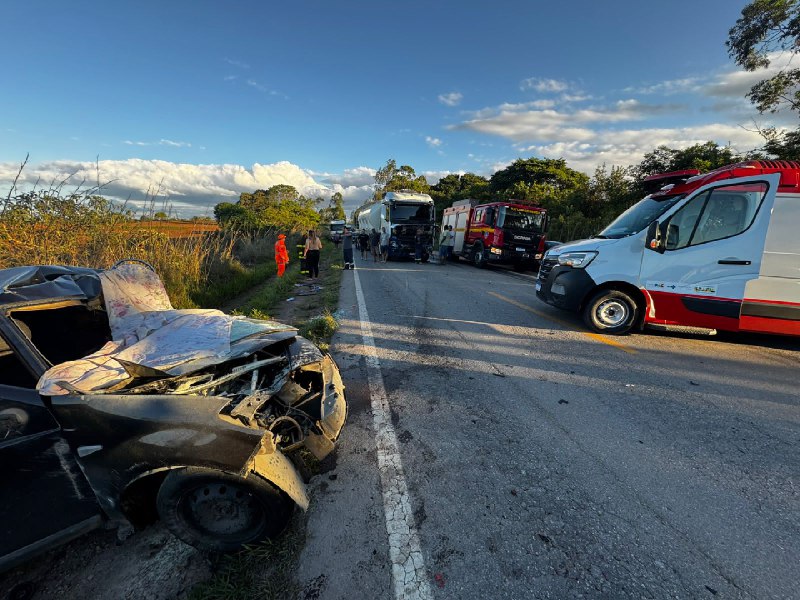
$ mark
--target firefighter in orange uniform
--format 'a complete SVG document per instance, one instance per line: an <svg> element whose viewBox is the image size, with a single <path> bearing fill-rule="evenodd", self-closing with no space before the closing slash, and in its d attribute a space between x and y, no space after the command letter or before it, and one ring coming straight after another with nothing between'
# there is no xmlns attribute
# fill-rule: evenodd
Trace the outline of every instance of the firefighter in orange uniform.
<svg viewBox="0 0 800 600"><path fill-rule="evenodd" d="M283 233L278 235L278 240L275 244L275 259L277 267L277 273L278 277L282 277L285 271L286 266L289 262L289 258L286 246L284 241L286 237Z"/></svg>

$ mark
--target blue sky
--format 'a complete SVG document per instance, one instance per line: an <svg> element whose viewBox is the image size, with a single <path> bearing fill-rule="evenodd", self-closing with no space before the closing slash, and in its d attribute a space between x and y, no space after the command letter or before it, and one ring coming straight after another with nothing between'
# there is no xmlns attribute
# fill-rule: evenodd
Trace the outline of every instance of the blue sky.
<svg viewBox="0 0 800 600"><path fill-rule="evenodd" d="M137 201L149 190L168 200L183 216L205 213L215 202L235 200L239 192L287 182L312 195L343 191L351 209L369 193L372 173L390 157L427 175L431 183L445 173L468 171L488 175L519 157L565 157L570 166L591 173L597 165L630 165L661 142L678 148L710 139L744 151L760 145L752 123L795 125L793 116L759 117L742 96L759 77L739 72L727 57L724 40L746 2L737 0L674 1L661 3L622 0L557 2L415 2L297 1L292 3L179 1L108 2L13 0L3 8L5 28L0 68L6 79L0 90L0 190L5 190L27 152L31 155L22 186L76 172L72 180L94 179L96 156L109 194Z"/></svg>

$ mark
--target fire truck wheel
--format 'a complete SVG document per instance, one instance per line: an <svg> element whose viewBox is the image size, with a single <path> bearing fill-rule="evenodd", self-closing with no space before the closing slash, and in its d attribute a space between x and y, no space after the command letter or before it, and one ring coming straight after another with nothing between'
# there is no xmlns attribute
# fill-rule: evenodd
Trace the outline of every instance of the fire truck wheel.
<svg viewBox="0 0 800 600"><path fill-rule="evenodd" d="M583 308L583 319L587 326L595 332L614 335L623 335L629 333L637 321L639 308L634 300L627 293L614 289L606 289L597 293Z"/></svg>
<svg viewBox="0 0 800 600"><path fill-rule="evenodd" d="M486 267L486 261L483 244L480 242L476 242L472 248L472 261L475 267L482 268Z"/></svg>

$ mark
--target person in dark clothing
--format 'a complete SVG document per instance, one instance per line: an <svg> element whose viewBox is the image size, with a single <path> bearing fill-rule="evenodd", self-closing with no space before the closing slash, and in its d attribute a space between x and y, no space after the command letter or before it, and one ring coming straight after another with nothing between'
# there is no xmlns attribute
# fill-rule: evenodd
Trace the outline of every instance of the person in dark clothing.
<svg viewBox="0 0 800 600"><path fill-rule="evenodd" d="M367 260L370 247L370 242L369 235L366 231L362 229L359 234L357 238L362 260Z"/></svg>
<svg viewBox="0 0 800 600"><path fill-rule="evenodd" d="M346 270L355 268L353 257L353 237L349 228L345 227L342 239L342 244L344 264L344 268Z"/></svg>
<svg viewBox="0 0 800 600"><path fill-rule="evenodd" d="M314 230L309 230L305 246L305 257L308 270L309 279L315 280L319 275L319 265L320 251L322 247L321 241Z"/></svg>
<svg viewBox="0 0 800 600"><path fill-rule="evenodd" d="M370 241L373 258L373 262L377 262L380 254L380 233L373 228L370 237Z"/></svg>
<svg viewBox="0 0 800 600"><path fill-rule="evenodd" d="M415 236L415 261L417 264L421 264L423 258L425 238L423 228L417 228Z"/></svg>

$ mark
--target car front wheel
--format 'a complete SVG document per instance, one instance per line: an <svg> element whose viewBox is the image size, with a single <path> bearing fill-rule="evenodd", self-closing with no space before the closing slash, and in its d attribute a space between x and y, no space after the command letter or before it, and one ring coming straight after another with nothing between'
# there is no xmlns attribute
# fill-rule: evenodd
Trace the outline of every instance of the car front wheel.
<svg viewBox="0 0 800 600"><path fill-rule="evenodd" d="M226 472L197 468L183 468L171 472L165 479L158 492L156 502L159 515L169 530L181 540L202 550L220 552L230 552L275 535L284 529L290 517L293 505L283 494L266 481L254 475L247 479Z"/></svg>
<svg viewBox="0 0 800 600"><path fill-rule="evenodd" d="M639 308L635 301L626 293L615 289L601 290L586 304L583 310L583 319L587 326L595 332L616 335L628 334L637 322Z"/></svg>

